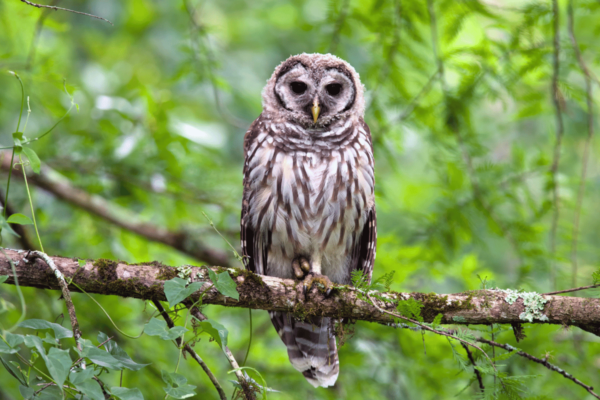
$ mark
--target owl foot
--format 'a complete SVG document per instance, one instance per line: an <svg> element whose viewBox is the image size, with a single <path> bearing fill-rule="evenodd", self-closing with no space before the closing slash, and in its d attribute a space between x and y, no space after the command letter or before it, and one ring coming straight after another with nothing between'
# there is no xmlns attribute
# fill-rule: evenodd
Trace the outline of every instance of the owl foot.
<svg viewBox="0 0 600 400"><path fill-rule="evenodd" d="M292 261L292 268L296 279L301 280L305 279L305 278L310 271L310 264L308 260L306 258L302 257L298 257Z"/></svg>
<svg viewBox="0 0 600 400"><path fill-rule="evenodd" d="M305 294L316 284L322 287L325 291L325 296L329 296L332 290L334 285L326 275L316 274L310 272L306 277L303 282L304 294Z"/></svg>

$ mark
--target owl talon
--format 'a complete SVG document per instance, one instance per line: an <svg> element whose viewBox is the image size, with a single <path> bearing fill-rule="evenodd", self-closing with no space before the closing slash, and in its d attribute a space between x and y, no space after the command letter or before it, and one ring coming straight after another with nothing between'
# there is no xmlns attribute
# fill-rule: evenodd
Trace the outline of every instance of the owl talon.
<svg viewBox="0 0 600 400"><path fill-rule="evenodd" d="M316 284L322 287L325 291L325 296L329 296L333 288L333 284L329 278L325 275L315 274L310 272L303 282L303 292L305 296L310 289Z"/></svg>

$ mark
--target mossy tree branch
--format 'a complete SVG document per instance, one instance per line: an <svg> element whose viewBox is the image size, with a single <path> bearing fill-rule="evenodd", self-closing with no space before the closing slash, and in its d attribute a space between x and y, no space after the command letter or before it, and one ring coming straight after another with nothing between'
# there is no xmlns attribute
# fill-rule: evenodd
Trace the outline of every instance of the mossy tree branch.
<svg viewBox="0 0 600 400"><path fill-rule="evenodd" d="M339 286L327 297L316 287L305 295L301 286L295 281L253 274L243 270L229 269L240 295L239 301L222 295L214 287L204 293L203 304L215 304L225 306L291 312L299 316L318 315L388 324L394 324L394 318L382 311L395 311L395 304L378 301L381 311L366 300L353 287ZM165 300L163 285L165 281L177 276L179 270L156 262L135 265L103 259L87 261L84 267L80 267L76 259L61 257L50 257L69 282L71 278L80 287L89 293L137 298L147 300ZM500 290L480 290L453 294L435 294L386 292L377 295L391 300L400 301L412 298L423 303L422 314L425 322L431 322L438 314L442 314L442 324L510 324L526 322L520 317L526 308L521 297L507 303L508 293ZM580 327L592 333L600 332L600 299L544 295L545 303L541 312L548 320L533 319L532 323L546 323ZM54 290L60 289L49 268L43 260L37 259L32 262L25 262L26 251L5 249L6 256L0 254L0 275L9 275L8 284L14 283L8 257L15 263L19 285ZM205 268L193 267L191 275L196 281L209 281ZM72 284L69 288L73 293L80 290ZM194 301L203 288L191 296Z"/></svg>

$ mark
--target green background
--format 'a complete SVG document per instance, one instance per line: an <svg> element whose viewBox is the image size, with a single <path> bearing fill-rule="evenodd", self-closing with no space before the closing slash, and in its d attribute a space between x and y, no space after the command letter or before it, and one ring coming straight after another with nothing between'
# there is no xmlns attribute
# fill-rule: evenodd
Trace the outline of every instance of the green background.
<svg viewBox="0 0 600 400"><path fill-rule="evenodd" d="M140 0L55 1L57 5L99 15L112 21L114 25L81 15L38 9L15 0L0 0L0 145L10 146L20 107L20 87L9 69L21 75L32 110L25 136L36 137L61 117L70 105L62 81L80 106L53 132L31 146L44 162L78 187L130 210L140 219L168 229L187 229L211 247L227 250L227 245L211 228L201 212L207 213L227 239L238 248L244 132L261 111L261 90L276 65L294 53L331 51L355 66L366 88L367 108L365 117L373 136L376 165L376 200L378 215L378 248L374 277L396 270L393 290L448 293L481 288L479 276L488 280L488 286L541 292L589 284L598 265L600 184L599 140L588 141L586 86L568 31L566 2L560 1L560 51L557 98L564 124L558 170L552 174L557 126L552 94L553 66L553 18L551 2L457 1L409 1L199 1L175 2ZM473 379L472 369L461 371L445 338L358 322L354 336L340 350L340 376L334 389L313 389L288 362L286 351L264 311L254 311L254 340L248 361L278 393L269 393L271 399L447 399L459 393ZM130 262L159 260L170 266L201 262L117 227L34 187L32 193L42 240L47 253L72 257L121 259ZM94 340L99 330L113 337L137 362L152 364L138 372L125 371L123 385L140 388L146 399L164 398L161 370L174 371L179 353L172 344L147 335L135 340L120 336L97 306L82 294L73 295L84 337ZM599 338L574 328L524 324L527 337L518 347L536 356L545 357L590 386L599 386ZM522 398L592 399L584 389L537 364L513 356L498 368L512 376L524 376ZM600 2L575 1L574 33L591 74L599 71ZM96 296L122 330L137 336L153 310L138 300ZM248 310L209 306L204 312L229 329L229 345L239 361L244 357L249 332ZM57 292L24 288L28 317L54 320L67 310ZM195 347L230 395L234 377L218 346L205 335ZM218 398L215 390L195 362L182 360L179 370L197 389L197 399ZM0 327L9 328L21 316L15 287L2 285ZM8 203L17 211L30 216L24 184L14 180ZM18 398L18 384L4 369L0 370L0 399ZM590 153L582 205L577 201L585 149ZM509 329L494 338L502 343L517 344ZM478 394L476 382L457 397L472 398ZM572 250L577 214L580 218L577 253ZM119 374L103 375L109 385L118 384ZM20 248L21 244L5 234L5 245ZM553 219L558 206L554 252L552 246ZM553 181L559 186L559 203L554 202ZM437 47L432 40L432 25L438 36ZM485 376L485 385L493 387L493 377ZM597 290L576 294L596 297ZM439 73L436 46L444 74Z"/></svg>

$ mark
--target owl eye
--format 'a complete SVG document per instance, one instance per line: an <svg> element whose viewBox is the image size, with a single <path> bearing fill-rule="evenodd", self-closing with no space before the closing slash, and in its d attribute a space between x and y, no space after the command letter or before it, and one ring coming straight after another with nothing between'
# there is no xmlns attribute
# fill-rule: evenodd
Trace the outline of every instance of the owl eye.
<svg viewBox="0 0 600 400"><path fill-rule="evenodd" d="M326 86L325 87L326 90L329 95L334 96L338 95L340 93L342 86L342 85L337 83L333 83Z"/></svg>
<svg viewBox="0 0 600 400"><path fill-rule="evenodd" d="M303 93L307 90L307 86L305 83L301 82L292 82L290 85L291 88L293 92L297 94L301 94Z"/></svg>

